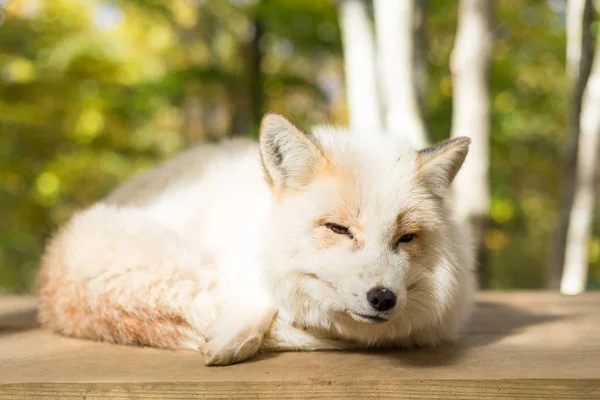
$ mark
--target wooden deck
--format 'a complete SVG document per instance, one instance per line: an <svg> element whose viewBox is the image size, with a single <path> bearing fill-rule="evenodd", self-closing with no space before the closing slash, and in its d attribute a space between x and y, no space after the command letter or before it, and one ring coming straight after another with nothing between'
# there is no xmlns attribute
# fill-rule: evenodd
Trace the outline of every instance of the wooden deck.
<svg viewBox="0 0 600 400"><path fill-rule="evenodd" d="M104 398L129 399L221 398L226 399L267 398L278 399L315 397L322 398L448 398L600 399L600 292L571 297L550 293L480 293L476 314L467 335L460 344L434 349L386 352L335 352L289 353L266 355L245 363L226 367L204 367L198 353L190 351L174 351L113 345L60 337L37 327L35 322L36 299L30 298L0 297L0 399L61 398L96 399Z"/></svg>

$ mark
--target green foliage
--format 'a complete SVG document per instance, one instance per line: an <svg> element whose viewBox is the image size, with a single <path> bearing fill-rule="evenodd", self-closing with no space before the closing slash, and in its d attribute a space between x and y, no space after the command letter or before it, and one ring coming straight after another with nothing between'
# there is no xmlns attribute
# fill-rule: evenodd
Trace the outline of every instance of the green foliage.
<svg viewBox="0 0 600 400"><path fill-rule="evenodd" d="M491 79L491 175L492 199L491 209L492 225L484 239L490 253L488 260L491 271L491 287L500 289L517 288L540 288L544 283L544 268L551 236L557 216L558 202L560 190L559 183L566 140L567 102L568 98L565 71L565 52L566 46L564 10L551 9L559 2L528 1L524 2L496 2L495 19L496 27ZM450 129L452 101L451 77L449 71L449 60L456 27L457 5L450 2L432 1L429 25L431 74L428 123L433 137L438 140L446 136ZM590 288L598 287L600 276L600 239L596 233L590 245Z"/></svg>
<svg viewBox="0 0 600 400"><path fill-rule="evenodd" d="M0 291L21 292L31 288L45 241L73 212L94 202L127 177L147 169L190 144L236 134L256 135L258 113L270 108L288 114L302 124L346 123L340 38L334 2L297 0L114 0L11 0L0 2L4 16L0 31ZM564 16L541 1L497 2L497 34L492 72L492 215L494 224L487 236L494 288L540 287L549 236L556 213L559 189L557 185L565 138L566 108ZM452 110L449 59L456 27L457 2L430 0L428 21L430 82L427 103L427 122L434 140L448 136ZM592 264L590 287L600 287L600 239L597 235L590 245Z"/></svg>

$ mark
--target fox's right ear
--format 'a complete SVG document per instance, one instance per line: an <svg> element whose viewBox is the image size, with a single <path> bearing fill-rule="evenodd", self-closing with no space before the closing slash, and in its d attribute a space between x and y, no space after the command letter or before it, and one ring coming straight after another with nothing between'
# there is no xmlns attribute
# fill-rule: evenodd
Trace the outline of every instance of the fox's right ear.
<svg viewBox="0 0 600 400"><path fill-rule="evenodd" d="M315 170L324 160L323 152L314 138L280 114L269 112L262 118L259 138L262 162L267 180L271 186L276 188L289 187L298 188L308 183L313 175Z"/></svg>

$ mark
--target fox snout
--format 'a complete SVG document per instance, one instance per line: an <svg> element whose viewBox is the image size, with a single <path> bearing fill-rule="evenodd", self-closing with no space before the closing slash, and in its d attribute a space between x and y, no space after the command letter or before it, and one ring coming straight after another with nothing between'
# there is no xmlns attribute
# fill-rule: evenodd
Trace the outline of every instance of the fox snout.
<svg viewBox="0 0 600 400"><path fill-rule="evenodd" d="M396 305L397 299L395 294L389 289L380 287L375 288L371 289L367 292L367 299L372 308L378 311L387 311L391 309Z"/></svg>

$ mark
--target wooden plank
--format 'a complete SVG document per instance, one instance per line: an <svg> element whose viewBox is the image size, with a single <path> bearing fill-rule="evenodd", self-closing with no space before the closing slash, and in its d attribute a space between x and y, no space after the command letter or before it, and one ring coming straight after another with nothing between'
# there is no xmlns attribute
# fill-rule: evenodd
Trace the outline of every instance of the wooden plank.
<svg viewBox="0 0 600 400"><path fill-rule="evenodd" d="M0 398L207 398L278 398L337 397L448 398L453 395L462 398L600 398L600 292L568 297L553 293L480 293L477 311L465 337L459 344L433 349L385 351L287 353L262 355L246 363L225 367L204 367L199 353L113 345L61 337L35 326L36 298L0 298Z"/></svg>
<svg viewBox="0 0 600 400"><path fill-rule="evenodd" d="M512 381L500 380L459 381L429 380L418 381L400 380L390 383L375 381L346 382L328 381L300 382L294 381L281 384L273 382L261 383L237 382L239 383L217 382L206 385L195 383L134 383L118 384L96 383L67 383L16 385L0 386L0 400L9 400L73 398L90 400L97 399L237 399L253 399L257 398L278 399L303 399L310 398L333 399L363 398L420 399L436 399L445 400L453 398L478 400L487 398L504 399L600 399L600 391L595 381L541 380Z"/></svg>

